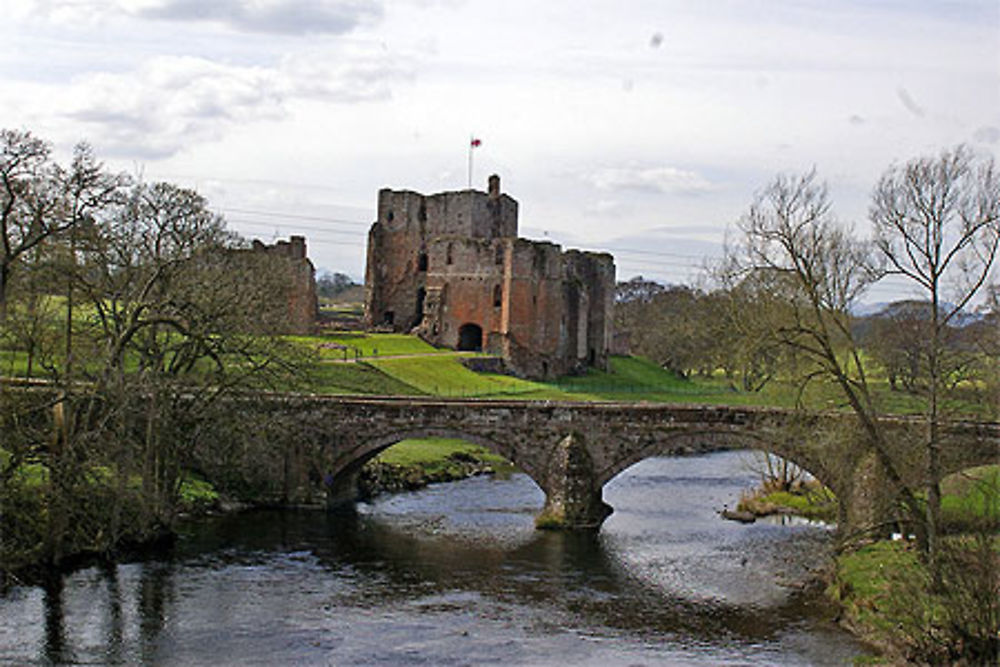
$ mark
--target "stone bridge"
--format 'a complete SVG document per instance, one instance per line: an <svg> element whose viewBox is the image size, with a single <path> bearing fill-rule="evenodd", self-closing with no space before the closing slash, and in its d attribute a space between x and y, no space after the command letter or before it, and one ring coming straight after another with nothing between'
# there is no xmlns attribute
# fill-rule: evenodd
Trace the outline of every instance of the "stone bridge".
<svg viewBox="0 0 1000 667"><path fill-rule="evenodd" d="M895 492L885 481L885 472L874 453L857 444L858 426L853 416L841 414L811 414L763 408L632 403L584 403L272 395L254 398L254 410L264 412L270 425L259 437L279 435L285 449L284 476L287 501L312 497L321 487L330 506L356 500L358 475L363 464L388 447L406 438L453 437L483 445L514 463L545 492L545 506L537 521L541 527L597 528L612 511L602 498L602 487L623 470L648 457L737 449L756 449L776 454L801 466L832 490L840 501L840 527L847 532L885 530L892 515ZM943 467L946 473L1000 460L1000 423L954 422L948 427L943 449ZM889 428L897 433L892 458L907 484L920 484L924 457L920 423L912 419L886 419Z"/></svg>

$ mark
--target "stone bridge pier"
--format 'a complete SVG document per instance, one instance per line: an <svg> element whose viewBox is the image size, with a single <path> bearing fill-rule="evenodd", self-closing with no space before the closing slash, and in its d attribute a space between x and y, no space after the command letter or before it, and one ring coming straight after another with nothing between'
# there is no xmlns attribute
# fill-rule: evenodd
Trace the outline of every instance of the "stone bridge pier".
<svg viewBox="0 0 1000 667"><path fill-rule="evenodd" d="M603 499L603 486L595 470L592 458L581 436L571 433L562 438L555 446L542 479L539 484L546 496L544 507L535 524L540 528L554 528L597 529L614 510Z"/></svg>
<svg viewBox="0 0 1000 667"><path fill-rule="evenodd" d="M311 397L283 397L256 403L256 409L271 412L285 444L284 484L285 490L322 491L330 508L358 499L358 477L363 465L385 449L404 439L428 437L459 438L485 446L513 463L539 486L547 498L536 523L541 528L597 529L613 510L603 499L603 487L617 475L645 458L738 449L758 449L780 456L804 468L834 492L839 501L839 527L847 536L889 531L894 525L898 496L879 457L859 443L857 423L849 414L803 414L773 409L670 405L496 401L449 401L432 399ZM943 448L943 468L946 473L1000 460L1000 423L956 423L949 426ZM887 418L886 427L895 432L892 460L906 484L916 488L922 484L923 458L919 421Z"/></svg>
<svg viewBox="0 0 1000 667"><path fill-rule="evenodd" d="M406 437L394 436L388 445L359 445L356 450L371 452L343 465L335 464L323 475L327 508L333 510L352 504L359 498L359 479L363 465L387 447L403 439L425 437L462 438L485 446L503 455L532 478L545 495L545 504L535 523L541 528L597 529L614 510L603 500L603 485L596 474L591 456L580 435L569 433L547 446L536 448L549 454L540 461L531 456L519 455L465 432L423 429L407 433Z"/></svg>

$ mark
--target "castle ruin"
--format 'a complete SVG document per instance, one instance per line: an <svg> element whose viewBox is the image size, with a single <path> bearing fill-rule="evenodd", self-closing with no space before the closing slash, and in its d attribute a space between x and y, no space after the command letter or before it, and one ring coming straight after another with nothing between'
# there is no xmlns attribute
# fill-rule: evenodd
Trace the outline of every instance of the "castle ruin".
<svg viewBox="0 0 1000 667"><path fill-rule="evenodd" d="M460 350L483 351L502 357L508 370L522 377L548 379L594 367L606 369L611 341L612 309L615 287L615 267L611 254L562 249L556 244L517 238L518 203L500 190L500 179L495 174L489 178L488 192L468 190L426 196L412 191L380 190L378 200L378 218L369 231L365 288L365 320L369 328L415 333L432 345Z"/></svg>
<svg viewBox="0 0 1000 667"><path fill-rule="evenodd" d="M318 316L318 305L314 266L307 256L305 237L292 235L288 240L279 240L272 244L266 244L254 238L250 247L231 250L225 254L223 260L231 273L239 279L241 287L252 292L256 317L256 324L267 331L290 334L308 334L314 332Z"/></svg>

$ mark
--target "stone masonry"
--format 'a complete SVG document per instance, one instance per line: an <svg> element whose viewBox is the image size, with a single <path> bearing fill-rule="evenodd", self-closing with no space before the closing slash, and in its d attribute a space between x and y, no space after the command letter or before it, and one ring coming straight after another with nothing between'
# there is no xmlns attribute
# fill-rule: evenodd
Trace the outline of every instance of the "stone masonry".
<svg viewBox="0 0 1000 667"><path fill-rule="evenodd" d="M523 377L547 379L593 367L606 368L612 335L612 311L616 271L611 254L564 250L556 244L517 238L518 203L500 190L499 176L489 178L488 192L468 190L430 195L385 189L379 192L378 218L369 231L366 276L366 325L371 328L415 333L433 345L461 350L481 350L500 356L509 370Z"/></svg>
<svg viewBox="0 0 1000 667"><path fill-rule="evenodd" d="M357 499L357 479L363 464L402 439L434 437L458 438L485 446L509 460L534 480L545 495L545 505L537 520L539 526L578 529L597 528L612 510L603 500L603 486L620 473L645 458L733 449L757 449L776 454L802 467L831 489L840 501L838 525L847 539L888 531L894 522L897 490L888 482L881 464L865 444L855 417L848 414L808 414L769 408L654 404L572 403L428 399L393 397L334 397L270 394L245 397L243 406L233 405L255 424L251 437L260 439L261 446L249 444L249 451L272 450L283 458L269 467L274 471L271 486L282 502L307 502L324 496L331 507ZM1000 450L1000 423L951 421L943 430L942 471L948 473L996 461ZM893 444L891 458L904 482L913 488L922 484L925 452L919 436L924 426L919 419L902 417L882 419Z"/></svg>
<svg viewBox="0 0 1000 667"><path fill-rule="evenodd" d="M292 235L288 240L279 240L269 245L255 239L250 248L230 252L230 259L238 262L240 268L254 272L253 284L258 285L258 308L262 318L273 321L273 329L281 333L308 334L314 330L317 322L318 306L314 266L307 256L305 237Z"/></svg>

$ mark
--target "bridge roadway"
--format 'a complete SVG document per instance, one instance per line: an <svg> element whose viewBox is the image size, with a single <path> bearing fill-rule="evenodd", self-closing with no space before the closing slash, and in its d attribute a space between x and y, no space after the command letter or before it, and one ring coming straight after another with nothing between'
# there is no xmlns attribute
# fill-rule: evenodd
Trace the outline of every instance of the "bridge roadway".
<svg viewBox="0 0 1000 667"><path fill-rule="evenodd" d="M840 501L840 527L853 533L876 530L889 524L896 496L877 457L863 443L855 417L841 413L803 413L771 408L669 404L427 399L404 397L359 397L271 394L247 397L266 418L256 436L284 446L283 485L287 501L312 497L321 488L331 506L357 499L357 478L363 464L391 445L408 438L455 437L483 445L511 461L532 478L545 493L545 506L537 521L540 526L594 529L612 512L602 497L603 485L630 466L648 457L737 449L757 449L776 454L803 467L831 489ZM944 473L1000 461L1000 424L991 422L950 422L941 449ZM921 483L924 457L922 438L925 429L917 419L894 417L883 420L892 440L892 459L907 484Z"/></svg>

